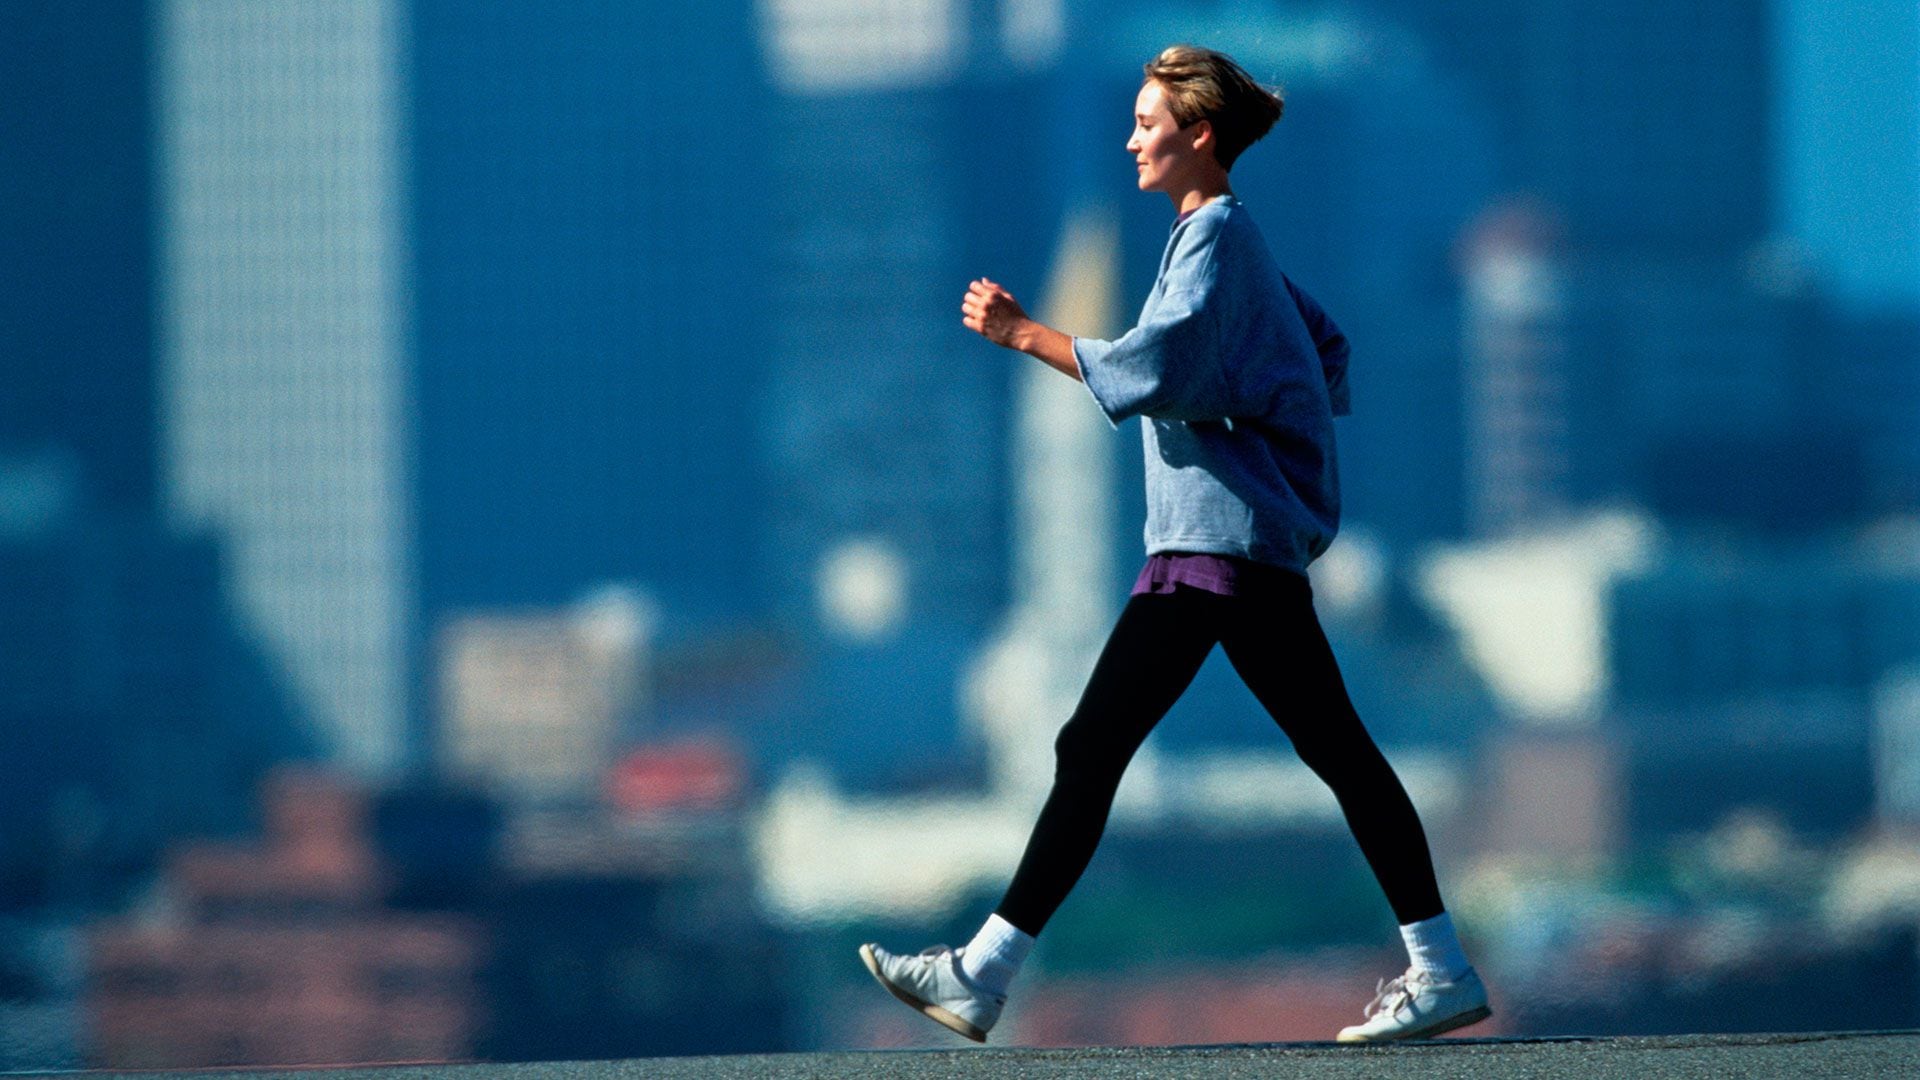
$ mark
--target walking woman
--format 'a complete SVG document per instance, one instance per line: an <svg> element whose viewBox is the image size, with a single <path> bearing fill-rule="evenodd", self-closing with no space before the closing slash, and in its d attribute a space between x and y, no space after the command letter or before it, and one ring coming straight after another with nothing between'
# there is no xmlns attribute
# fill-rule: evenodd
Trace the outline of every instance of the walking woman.
<svg viewBox="0 0 1920 1080"><path fill-rule="evenodd" d="M1490 1016L1485 988L1466 958L1441 900L1425 835L1415 808L1352 706L1313 607L1306 566L1326 550L1337 531L1339 507L1333 417L1347 413L1347 340L1315 302L1282 274L1227 178L1234 161L1281 117L1282 101L1221 52L1175 45L1146 65L1127 149L1135 158L1140 189L1168 194L1178 217L1138 325L1116 341L1075 338L1030 319L1011 294L987 278L971 283L962 306L964 326L1082 381L1111 423L1144 417L1148 557L1075 710L1058 735L1055 782L1002 902L969 945L903 956L868 943L859 951L870 972L897 997L964 1036L984 1042L1029 949L1084 871L1100 839L1122 774L1140 745L1189 684L1216 643L1316 775L1329 785L1396 916L1411 962L1404 975L1382 982L1361 1023L1338 1032L1339 1041L1362 1042L1433 1036Z"/></svg>

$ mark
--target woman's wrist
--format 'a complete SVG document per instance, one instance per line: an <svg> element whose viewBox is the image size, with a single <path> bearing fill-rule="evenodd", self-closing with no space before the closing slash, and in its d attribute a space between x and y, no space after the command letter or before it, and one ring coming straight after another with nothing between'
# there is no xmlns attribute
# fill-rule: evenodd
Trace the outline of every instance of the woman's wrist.
<svg viewBox="0 0 1920 1080"><path fill-rule="evenodd" d="M1028 324L1022 328L1026 333L1019 346L1020 350L1038 359L1064 374L1077 379L1081 378L1071 336L1040 323L1029 320Z"/></svg>
<svg viewBox="0 0 1920 1080"><path fill-rule="evenodd" d="M1009 344L1018 351L1032 355L1038 356L1048 328L1037 321L1026 317L1016 327L1010 338Z"/></svg>

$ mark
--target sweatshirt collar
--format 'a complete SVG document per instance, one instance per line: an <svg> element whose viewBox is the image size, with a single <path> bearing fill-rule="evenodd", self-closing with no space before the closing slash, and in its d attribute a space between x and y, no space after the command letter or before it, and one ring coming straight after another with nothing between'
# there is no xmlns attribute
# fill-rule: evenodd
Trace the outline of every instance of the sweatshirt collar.
<svg viewBox="0 0 1920 1080"><path fill-rule="evenodd" d="M1223 202L1237 202L1236 197L1230 192L1223 192L1197 207L1178 215L1173 227L1177 227L1206 207Z"/></svg>

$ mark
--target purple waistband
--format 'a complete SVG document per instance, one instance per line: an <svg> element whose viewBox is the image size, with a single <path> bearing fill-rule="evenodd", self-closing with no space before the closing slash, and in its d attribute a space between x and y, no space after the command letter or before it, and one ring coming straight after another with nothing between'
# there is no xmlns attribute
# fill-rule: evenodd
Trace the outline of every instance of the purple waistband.
<svg viewBox="0 0 1920 1080"><path fill-rule="evenodd" d="M1272 588L1307 584L1304 576L1283 568L1234 557L1214 554L1164 552L1150 556L1135 582L1131 595L1173 593L1180 584L1224 596L1249 596Z"/></svg>

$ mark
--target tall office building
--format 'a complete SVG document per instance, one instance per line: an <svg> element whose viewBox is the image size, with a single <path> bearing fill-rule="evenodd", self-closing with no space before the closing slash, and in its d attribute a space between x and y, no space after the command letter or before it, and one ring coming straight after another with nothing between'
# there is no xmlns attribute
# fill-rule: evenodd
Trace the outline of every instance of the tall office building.
<svg viewBox="0 0 1920 1080"><path fill-rule="evenodd" d="M407 752L409 605L408 419L404 373L406 292L401 159L404 20L397 0L249 2L245 0L164 0L156 10L158 160L160 401L163 510L176 529L211 531L227 541L235 604L337 762L366 776L380 776L400 767Z"/></svg>
<svg viewBox="0 0 1920 1080"><path fill-rule="evenodd" d="M1612 708L1627 742L1635 828L1657 832L1706 826L1731 807L1754 804L1776 810L1797 826L1835 834L1861 825L1873 811L1876 778L1884 784L1904 745L1898 706L1899 682L1920 658L1920 582L1908 536L1888 536L1878 548L1868 537L1780 544L1730 542L1725 535L1698 538L1682 533L1669 542L1663 562L1616 582L1608 599Z"/></svg>
<svg viewBox="0 0 1920 1080"><path fill-rule="evenodd" d="M1826 379L1834 340L1797 332L1809 300L1806 277L1792 250L1767 240L1776 225L1774 93L1780 78L1766 3L1670 5L1641 0L1597 9L1510 3L1448 5L1422 0L1374 0L1374 5L1419 35L1432 62L1458 75L1494 130L1500 190L1541 207L1560 227L1558 315L1563 361L1530 400L1515 399L1467 328L1466 383L1469 504L1484 528L1489 499L1525 500L1498 474L1475 473L1476 462L1510 458L1514 432L1553 433L1562 449L1549 457L1562 506L1657 499L1674 484L1674 460L1722 450L1744 440L1772 441L1818 425L1809 388ZM1463 284L1471 324L1476 288L1471 257Z"/></svg>
<svg viewBox="0 0 1920 1080"><path fill-rule="evenodd" d="M1570 413L1571 344L1569 337L1566 268L1555 223L1544 214L1521 206L1491 211L1476 224L1463 243L1464 309L1461 348L1465 402L1467 519L1471 533L1487 536L1557 521L1572 507L1572 449Z"/></svg>
<svg viewBox="0 0 1920 1080"><path fill-rule="evenodd" d="M249 797L235 787L268 760L302 751L298 723L228 608L222 538L206 528L183 534L160 522L157 290L161 274L156 228L154 5L144 0L81 5L32 0L0 5L0 300L0 687L0 729L6 732L0 771L0 909L78 912L122 896L145 856L183 832L233 829L248 816Z"/></svg>
<svg viewBox="0 0 1920 1080"><path fill-rule="evenodd" d="M1421 0L1369 0L1421 35L1436 63L1465 75L1494 121L1505 185L1545 199L1564 213L1574 245L1645 249L1668 245L1735 251L1767 234L1773 220L1772 126L1768 120L1774 82L1769 4L1754 2L1678 4L1639 0L1602 6L1537 4L1516 0L1460 5Z"/></svg>
<svg viewBox="0 0 1920 1080"><path fill-rule="evenodd" d="M1811 442L1794 429L1809 408L1807 360L1795 348L1800 296L1776 294L1757 284L1746 263L1676 252L1631 257L1581 256L1567 246L1563 216L1535 205L1492 209L1462 243L1463 320L1461 345L1468 522L1477 536L1550 524L1574 510L1628 496L1687 514L1716 515L1733 476L1700 468L1706 455L1722 459L1753 448ZM1791 519L1793 507L1755 507L1756 519ZM1827 462L1833 457L1806 446L1800 456ZM1692 471L1672 469L1675 456L1692 461ZM1826 499L1801 500L1805 508L1826 507Z"/></svg>
<svg viewBox="0 0 1920 1080"><path fill-rule="evenodd" d="M1906 829L1920 827L1920 669L1910 665L1891 671L1876 685L1873 698L1873 746L1875 811L1880 823Z"/></svg>
<svg viewBox="0 0 1920 1080"><path fill-rule="evenodd" d="M0 244L0 368L6 372L6 391L0 394L0 458L58 453L84 484L92 501L118 511L152 513L155 487L153 387L153 250L149 210L153 188L146 0L82 5L37 2L0 4Z"/></svg>
<svg viewBox="0 0 1920 1080"><path fill-rule="evenodd" d="M1017 106L982 75L1003 51L992 20L974 6L935 0L764 4L759 31L779 95L772 132L777 206L772 235L775 329L762 405L763 451L772 483L771 563L783 568L775 587L785 610L831 633L832 617L817 617L816 582L844 549L886 552L899 568L902 620L935 620L981 631L1006 598L1007 446L1011 363L959 326L958 303L969 279L991 273L1019 281L1006 259L992 258L993 270L968 257L1035 217L1033 202L996 205L991 221L976 185L999 185L967 151L982 110ZM998 134L1020 125L1003 120L987 126Z"/></svg>
<svg viewBox="0 0 1920 1080"><path fill-rule="evenodd" d="M959 303L970 279L992 276L1032 303L1041 285L1061 205L1053 160L1043 156L1051 52L1009 47L1009 13L992 3L781 0L759 6L758 38L776 96L768 136L773 157L769 231L772 330L757 408L758 454L769 485L763 555L770 599L809 652L809 684L778 731L787 756L829 761L867 787L975 779L982 747L966 744L956 684L1008 601L1012 503L1010 442L1014 376L1027 359L996 349L960 325Z"/></svg>
<svg viewBox="0 0 1920 1080"><path fill-rule="evenodd" d="M761 162L767 90L757 65L749 0L701 4L410 1L412 248L416 270L418 566L424 636L471 611L562 607L612 581L657 597L667 627L739 619L759 603L753 567L760 501L754 457L755 393L765 352L766 274L751 255L765 246L760 207L769 194Z"/></svg>

